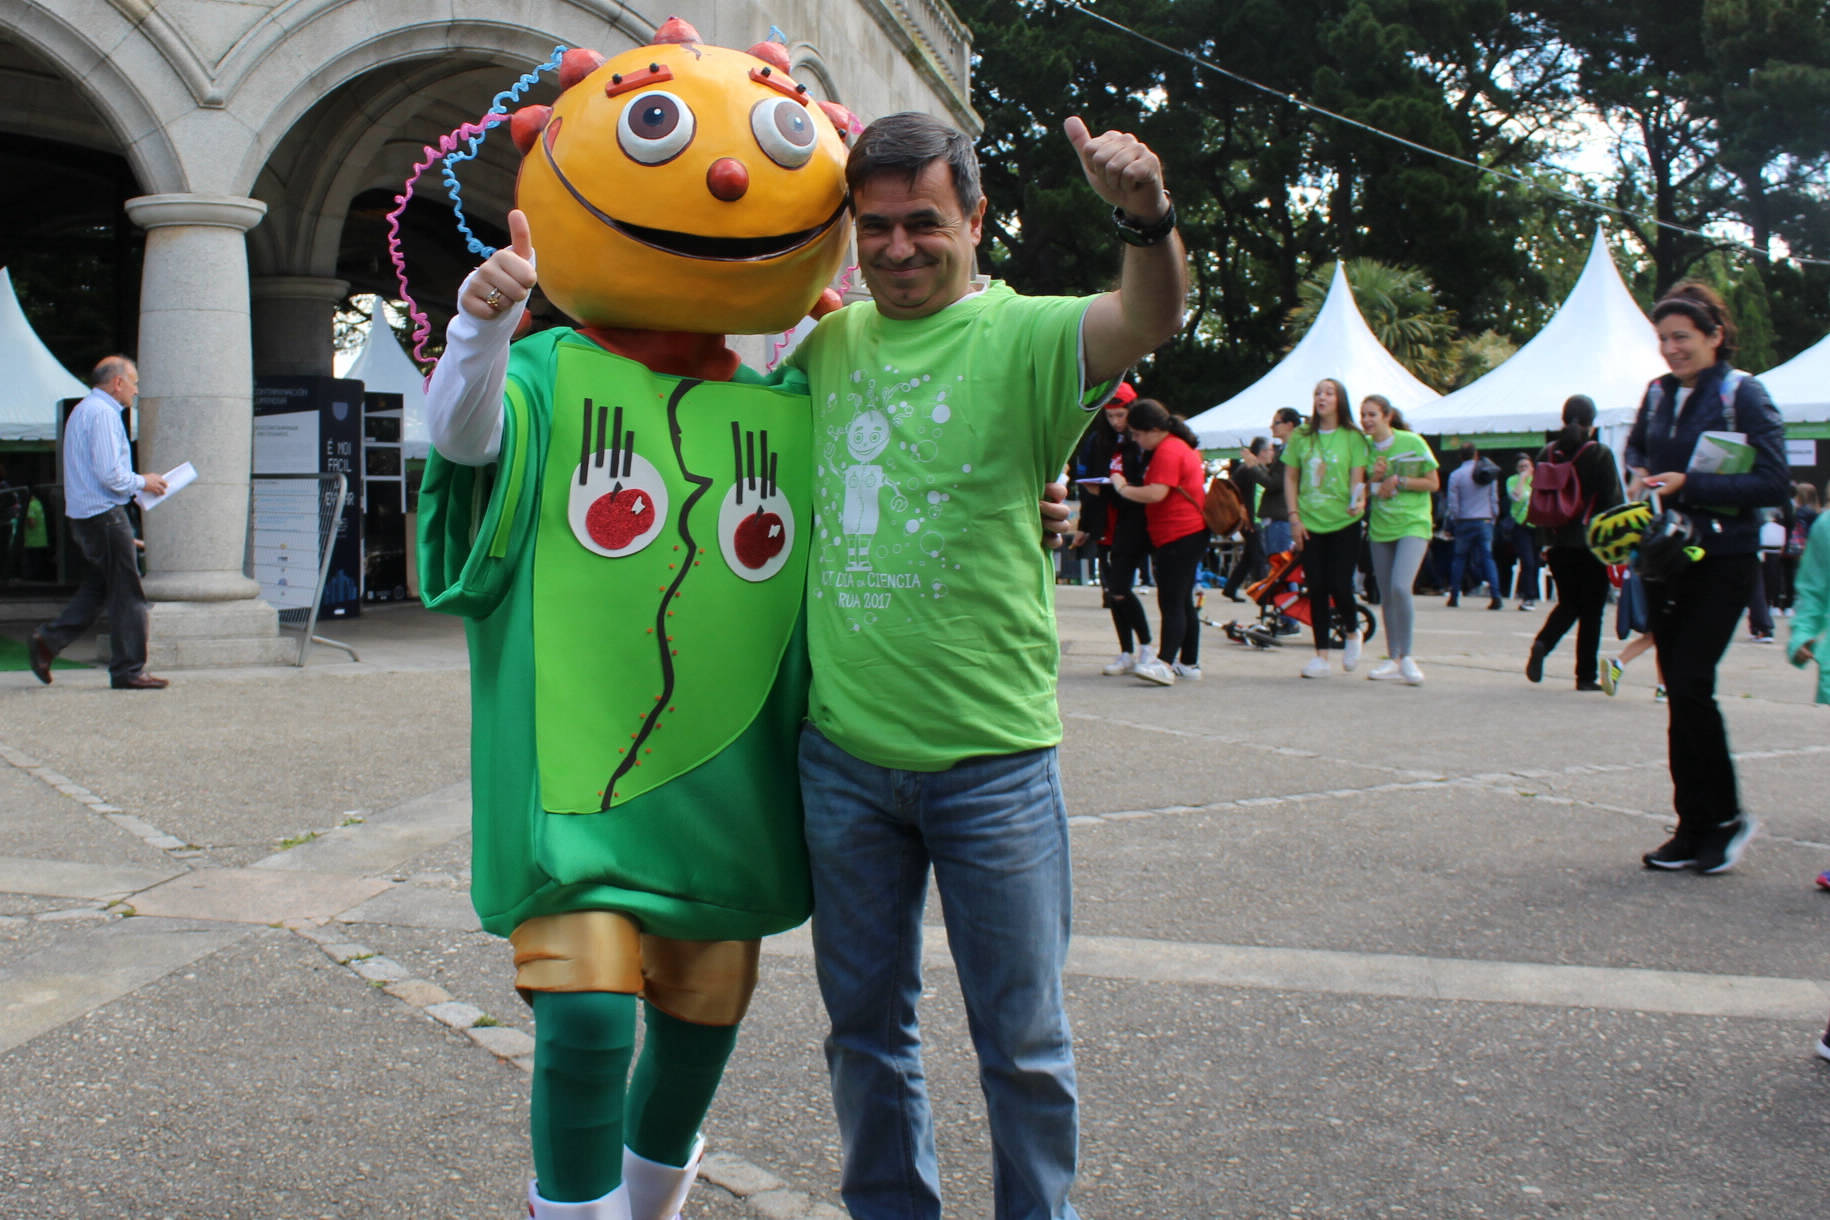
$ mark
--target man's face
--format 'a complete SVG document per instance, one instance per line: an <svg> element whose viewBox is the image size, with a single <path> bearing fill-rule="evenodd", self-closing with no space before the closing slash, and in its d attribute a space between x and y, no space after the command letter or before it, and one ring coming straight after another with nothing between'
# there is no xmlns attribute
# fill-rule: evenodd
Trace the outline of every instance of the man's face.
<svg viewBox="0 0 1830 1220"><path fill-rule="evenodd" d="M136 366L129 365L124 373L117 374L106 389L107 393L123 406L132 406L137 395L139 380Z"/></svg>
<svg viewBox="0 0 1830 1220"><path fill-rule="evenodd" d="M964 212L955 193L951 169L943 159L929 162L912 182L897 172L880 173L866 180L853 195L861 270L881 313L895 319L913 319L932 315L966 295L970 282L987 202L983 197L969 215Z"/></svg>

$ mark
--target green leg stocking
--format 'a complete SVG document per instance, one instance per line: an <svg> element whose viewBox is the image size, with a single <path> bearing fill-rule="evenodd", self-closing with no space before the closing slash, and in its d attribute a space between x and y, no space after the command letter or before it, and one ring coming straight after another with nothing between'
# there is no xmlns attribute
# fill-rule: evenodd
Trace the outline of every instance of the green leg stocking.
<svg viewBox="0 0 1830 1220"><path fill-rule="evenodd" d="M607 1194L620 1185L626 1084L634 1042L635 996L595 992L535 992L533 999L537 1028L530 1122L536 1178L541 1196L553 1202L584 1202Z"/></svg>
<svg viewBox="0 0 1830 1220"><path fill-rule="evenodd" d="M694 1141L720 1081L737 1036L737 1026L704 1026L675 1018L646 1003L644 1045L629 1085L626 1142L637 1155L667 1166L684 1166L690 1157Z"/></svg>

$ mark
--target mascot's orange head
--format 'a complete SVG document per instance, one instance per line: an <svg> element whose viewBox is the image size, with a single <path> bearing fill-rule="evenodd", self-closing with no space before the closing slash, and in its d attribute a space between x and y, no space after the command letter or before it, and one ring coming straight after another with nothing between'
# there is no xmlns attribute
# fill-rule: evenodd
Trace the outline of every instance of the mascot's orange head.
<svg viewBox="0 0 1830 1220"><path fill-rule="evenodd" d="M526 213L536 251L541 288L557 307L582 325L707 333L762 333L789 329L805 316L839 268L847 241L844 137L854 120L842 107L813 100L789 78L786 50L780 43L762 43L745 52L701 45L691 26L675 18L661 26L654 44L605 60L594 52L574 49L561 64L562 93L552 107L528 107L514 114L511 131L524 156L517 187L517 206Z"/></svg>

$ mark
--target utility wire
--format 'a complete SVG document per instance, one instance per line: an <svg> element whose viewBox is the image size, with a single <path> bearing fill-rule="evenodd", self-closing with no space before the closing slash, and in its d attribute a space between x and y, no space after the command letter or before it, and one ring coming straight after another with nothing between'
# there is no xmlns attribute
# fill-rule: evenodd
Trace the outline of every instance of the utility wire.
<svg viewBox="0 0 1830 1220"><path fill-rule="evenodd" d="M1587 208L1605 212L1639 224L1648 224L1701 239L1716 246L1732 248L1772 262L1774 256L1754 245L1636 213L1620 207L1585 198L1519 174L1473 161L1420 143L1328 109L1205 60L1193 52L1170 45L1087 8L1073 0L1062 0L1063 6L1115 30L1185 60L1196 66L1277 98L1295 106L1435 158L1497 177ZM1789 261L1807 265L1830 266L1830 260L1792 254Z"/></svg>

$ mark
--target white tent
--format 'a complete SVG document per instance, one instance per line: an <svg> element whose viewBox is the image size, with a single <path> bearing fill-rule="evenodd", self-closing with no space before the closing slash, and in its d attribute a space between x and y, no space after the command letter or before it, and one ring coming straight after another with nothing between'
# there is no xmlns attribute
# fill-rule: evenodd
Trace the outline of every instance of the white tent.
<svg viewBox="0 0 1830 1220"><path fill-rule="evenodd" d="M1271 372L1232 398L1190 419L1189 425L1200 437L1203 448L1229 448L1247 443L1252 437L1266 435L1273 413L1280 407L1293 407L1307 416L1316 382L1329 377L1340 380L1355 398L1352 410L1366 394L1382 393L1407 416L1440 396L1403 367L1376 339L1355 303L1342 266L1337 262L1329 293L1309 329L1291 351Z"/></svg>
<svg viewBox="0 0 1830 1220"><path fill-rule="evenodd" d="M1537 335L1497 369L1408 417L1414 431L1438 434L1540 432L1561 427L1561 406L1570 395L1584 393L1595 401L1603 429L1631 423L1649 380L1666 372L1654 328L1626 288L1598 230L1582 274L1562 306Z"/></svg>
<svg viewBox="0 0 1830 1220"><path fill-rule="evenodd" d="M425 421L425 376L401 347L386 320L387 303L378 299L375 318L369 327L364 347L341 376L364 382L365 392L400 394L404 402L401 435L403 455L409 459L424 459L430 450L429 434Z"/></svg>
<svg viewBox="0 0 1830 1220"><path fill-rule="evenodd" d="M1787 422L1830 422L1830 336L1791 359L1758 377Z"/></svg>
<svg viewBox="0 0 1830 1220"><path fill-rule="evenodd" d="M19 305L8 270L0 267L0 368L5 368L5 377L0 382L0 441L52 441L56 440L58 403L64 399L85 397L90 389L68 372L40 340Z"/></svg>

